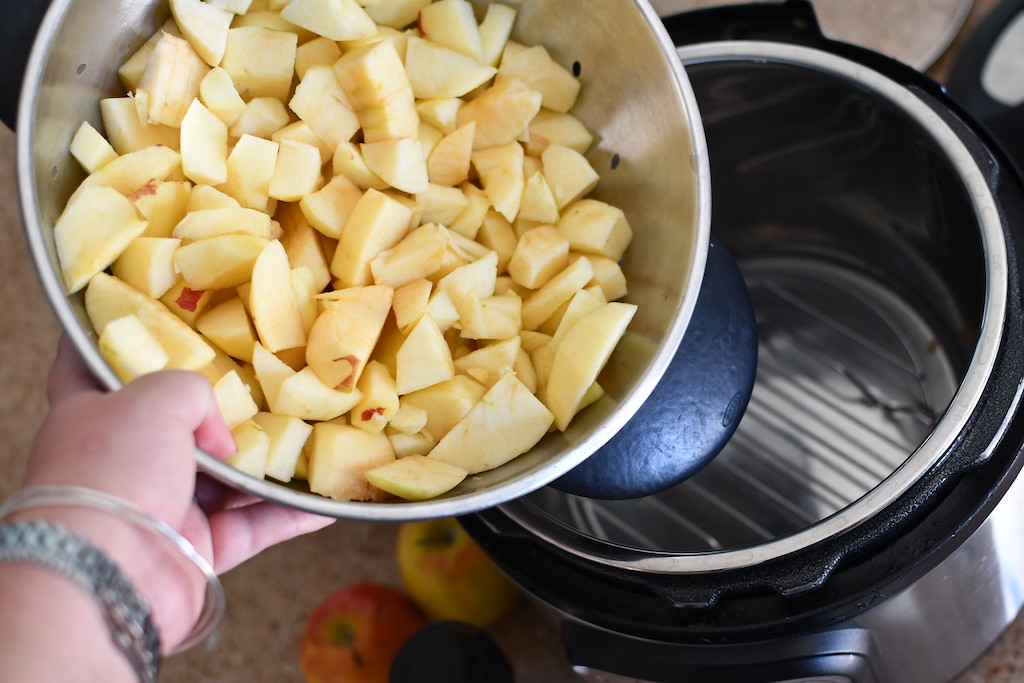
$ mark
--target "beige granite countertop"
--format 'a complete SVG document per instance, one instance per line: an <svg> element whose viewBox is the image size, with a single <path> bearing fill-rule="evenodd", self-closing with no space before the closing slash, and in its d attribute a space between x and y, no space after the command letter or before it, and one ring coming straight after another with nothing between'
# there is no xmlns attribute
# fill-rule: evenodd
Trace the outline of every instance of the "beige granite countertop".
<svg viewBox="0 0 1024 683"><path fill-rule="evenodd" d="M229 613L218 633L207 643L167 661L162 679L166 683L220 682L225 683L298 683L297 640L307 614L322 597L344 584L364 580L398 583L393 551L395 526L388 524L340 522L330 528L272 549L224 576ZM4 128L0 133L0 297L7 312L0 316L0 343L6 362L0 365L0 440L0 496L9 493L19 478L25 453L46 409L43 386L59 330L36 281L22 237L13 177L14 136ZM926 33L939 41L951 11L951 3L938 0L820 0L822 8L835 13L832 24L860 39L882 41L874 49L908 45L908 37ZM519 682L558 683L579 680L567 667L559 648L556 627L547 610L527 602L494 629L494 635L516 665ZM956 679L956 683L1005 683L1024 680L1024 616L1018 620L982 659ZM966 20L968 30L996 0L978 0ZM948 67L948 56L941 58L931 72L941 79ZM887 8L884 32L875 22L881 13L866 10ZM891 14L896 5L906 8L905 14ZM865 17L877 18L865 26Z"/></svg>

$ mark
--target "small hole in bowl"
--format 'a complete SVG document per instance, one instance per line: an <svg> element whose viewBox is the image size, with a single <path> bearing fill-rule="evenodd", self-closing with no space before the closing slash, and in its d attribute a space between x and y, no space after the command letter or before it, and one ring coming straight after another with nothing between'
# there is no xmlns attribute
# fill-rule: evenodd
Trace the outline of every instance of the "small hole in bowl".
<svg viewBox="0 0 1024 683"><path fill-rule="evenodd" d="M578 78L582 72L582 67L579 61L574 61L572 67L572 72L573 76Z"/></svg>
<svg viewBox="0 0 1024 683"><path fill-rule="evenodd" d="M76 74L79 75L83 74L86 70L87 69L87 65L83 63L78 66L76 70Z"/></svg>
<svg viewBox="0 0 1024 683"><path fill-rule="evenodd" d="M57 179L59 174L58 169L55 165L51 170L50 174L51 178L51 180L55 180Z"/></svg>
<svg viewBox="0 0 1024 683"><path fill-rule="evenodd" d="M621 160L620 156L616 152L612 157L609 165L611 170L615 170L619 167Z"/></svg>

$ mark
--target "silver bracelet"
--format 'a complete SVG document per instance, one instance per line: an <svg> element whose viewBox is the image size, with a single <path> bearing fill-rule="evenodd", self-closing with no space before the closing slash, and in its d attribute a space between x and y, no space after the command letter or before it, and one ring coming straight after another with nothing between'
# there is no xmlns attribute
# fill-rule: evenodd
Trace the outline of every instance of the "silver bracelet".
<svg viewBox="0 0 1024 683"><path fill-rule="evenodd" d="M11 496L0 507L0 520L16 511L35 507L52 506L75 506L92 508L108 512L138 527L162 537L182 555L199 569L206 579L206 592L203 608L191 632L174 650L172 654L184 651L203 641L213 634L224 615L226 600L222 585L216 573L208 561L183 537L168 524L133 503L97 490L74 486L40 486L22 489Z"/></svg>
<svg viewBox="0 0 1024 683"><path fill-rule="evenodd" d="M155 683L161 663L160 639L151 617L149 606L121 570L83 536L58 524L36 520L28 520L0 524L0 562L24 562L42 565L72 580L97 600L115 645L122 651L142 683Z"/></svg>

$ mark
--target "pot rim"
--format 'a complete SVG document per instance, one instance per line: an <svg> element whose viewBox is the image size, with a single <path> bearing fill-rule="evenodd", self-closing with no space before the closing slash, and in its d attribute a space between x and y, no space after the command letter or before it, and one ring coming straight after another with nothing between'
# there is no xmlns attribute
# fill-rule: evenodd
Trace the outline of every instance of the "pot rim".
<svg viewBox="0 0 1024 683"><path fill-rule="evenodd" d="M983 173L961 139L929 105L910 90L870 67L819 49L766 41L716 41L677 48L684 67L699 63L744 61L781 64L813 69L846 80L879 95L915 120L947 154L950 165L958 171L973 205L982 242L986 271L986 290L978 343L960 386L933 431L909 457L877 486L842 510L798 532L760 544L737 549L682 553L639 551L583 536L544 515L525 501L515 501L500 508L513 522L565 553L606 566L629 571L677 575L693 575L755 567L790 555L850 532L896 502L906 490L945 459L968 422L990 380L1004 328L1004 315L1009 297L1008 258L998 206Z"/></svg>
<svg viewBox="0 0 1024 683"><path fill-rule="evenodd" d="M634 390L614 408L609 418L559 458L486 490L417 502L401 501L365 502L338 501L267 480L258 480L197 449L198 469L241 491L292 508L329 517L367 521L410 521L468 514L505 503L539 489L573 469L615 435L647 399L671 361L691 319L703 278L710 241L710 174L706 143L694 94L687 75L675 55L675 47L662 22L646 0L633 0L633 4L650 30L671 73L676 98L690 124L687 133L695 182L694 251L686 274L686 288L660 348L637 381ZM78 320L57 271L50 266L53 246L46 243L39 213L40 195L34 179L33 150L36 133L35 108L43 84L42 75L62 20L74 0L53 0L42 23L26 67L25 83L18 106L19 133L16 145L19 198L27 242L45 294L63 330L100 383L112 391L124 385L111 370Z"/></svg>

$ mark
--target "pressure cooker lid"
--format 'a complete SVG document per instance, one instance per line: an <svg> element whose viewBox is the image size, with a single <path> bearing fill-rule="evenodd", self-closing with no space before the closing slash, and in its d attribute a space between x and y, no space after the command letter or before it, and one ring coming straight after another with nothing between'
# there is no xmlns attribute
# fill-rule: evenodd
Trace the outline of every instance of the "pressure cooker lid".
<svg viewBox="0 0 1024 683"><path fill-rule="evenodd" d="M1019 204L1019 183L1001 189L997 163L963 122L947 110L940 90L912 70L851 48L828 51L781 41L707 41L679 49L698 97L712 163L713 229L738 259L757 313L759 368L748 410L722 453L697 476L661 494L631 501L596 501L547 489L483 515L483 526L471 521L471 529L515 573L538 557L518 550L519 560L499 548L504 538L527 542L608 582L658 584L676 606L711 606L725 590L769 585L783 596L797 596L822 585L846 555L866 552L878 539L912 526L911 517L936 502L949 481L993 456L992 442L1016 407L1015 368L1002 377L995 371L1017 304L1007 296L1016 261L1008 255L1002 208L993 193L1009 192ZM907 555L890 559L879 575L896 574Z"/></svg>

